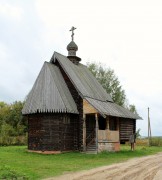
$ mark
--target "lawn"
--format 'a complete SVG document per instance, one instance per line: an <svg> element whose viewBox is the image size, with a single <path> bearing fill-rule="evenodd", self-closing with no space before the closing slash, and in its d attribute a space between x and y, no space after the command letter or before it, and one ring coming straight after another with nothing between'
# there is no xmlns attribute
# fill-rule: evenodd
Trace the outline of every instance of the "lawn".
<svg viewBox="0 0 162 180"><path fill-rule="evenodd" d="M68 153L53 155L44 155L33 153L27 152L27 147L23 146L11 146L9 147L0 147L0 179L18 179L16 178L25 179L33 179L31 180L40 179L60 175L67 172L83 170L84 169L89 169L100 166L107 165L127 160L134 157L139 157L154 154L161 151L162 153L162 147L146 147L138 146L134 152L131 152L129 146L122 146L120 152L114 153L108 153L104 152L96 155L79 153L79 152Z"/></svg>

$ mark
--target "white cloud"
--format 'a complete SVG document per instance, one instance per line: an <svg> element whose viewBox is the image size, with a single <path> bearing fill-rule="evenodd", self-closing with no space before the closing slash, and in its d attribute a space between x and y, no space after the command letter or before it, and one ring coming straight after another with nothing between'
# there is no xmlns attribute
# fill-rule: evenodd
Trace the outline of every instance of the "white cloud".
<svg viewBox="0 0 162 180"><path fill-rule="evenodd" d="M6 59L8 55L7 53L7 49L4 44L0 42L0 62L4 59Z"/></svg>
<svg viewBox="0 0 162 180"><path fill-rule="evenodd" d="M11 19L18 21L20 21L22 19L23 9L21 7L13 5L10 4L5 1L1 1L0 4L0 15L5 17Z"/></svg>
<svg viewBox="0 0 162 180"><path fill-rule="evenodd" d="M48 1L38 0L36 4L37 11L45 26L47 31L44 32L44 39L49 39L48 43L56 40L57 44L61 41L60 47L65 48L69 40L67 42L67 37L70 37L67 30L73 25L77 27L75 38L79 48L78 54L82 59L83 64L88 60L101 62L114 69L122 85L125 90L130 103L135 104L140 114L144 120L137 124L137 128L142 127L142 134L147 135L147 108L148 106L154 109L152 114L154 117L154 122L152 126L154 135L158 134L160 131L157 124L161 123L161 117L159 105L162 100L162 73L161 69L162 65L162 3L160 0L155 1L143 0L131 1L127 0L121 1L107 1L103 0L102 3L99 1L81 1L77 2L72 0L68 1L58 1L57 3L51 0ZM63 52L67 53L66 48Z"/></svg>
<svg viewBox="0 0 162 180"><path fill-rule="evenodd" d="M23 22L27 28L31 28L31 34L27 31L20 39L18 35L24 30L17 28L15 31L17 35L14 42L3 39L4 42L0 44L0 58L1 66L0 77L1 87L3 86L7 95L13 98L26 96L27 92L32 86L40 67L44 60L48 61L52 55L53 51L57 51L67 56L66 46L71 40L69 29L73 26L77 27L74 39L79 48L77 55L82 58L82 64L89 60L101 62L114 69L124 89L129 100L130 104L135 104L139 113L145 120L137 122L137 128L141 128L142 134L147 136L147 107L150 107L153 132L154 135L160 134L160 125L162 116L161 112L162 92L162 73L161 69L162 65L162 2L158 0L153 1L149 0L138 0L134 1L126 0L116 0L112 1L102 0L102 2L97 0L84 0L80 1L72 0L67 1L63 0L56 1L50 0L38 0L34 1L29 1L29 4L22 3L23 7L16 4L12 4L7 1L0 2L0 20L5 18L5 27L8 34L12 34L14 30L8 28L13 26L7 24L12 20L21 21L24 14ZM14 55L12 49L13 44L24 52L20 55L19 49ZM29 43L25 52L22 50L26 48L26 43L22 43L22 38ZM38 33L38 38L33 39L32 34ZM40 22L38 23L34 21L30 23L34 18ZM17 87L21 87L21 91L17 91ZM28 8L32 7L29 14ZM4 95L1 92L1 97ZM35 24L34 28L31 27ZM21 45L25 47L20 47Z"/></svg>

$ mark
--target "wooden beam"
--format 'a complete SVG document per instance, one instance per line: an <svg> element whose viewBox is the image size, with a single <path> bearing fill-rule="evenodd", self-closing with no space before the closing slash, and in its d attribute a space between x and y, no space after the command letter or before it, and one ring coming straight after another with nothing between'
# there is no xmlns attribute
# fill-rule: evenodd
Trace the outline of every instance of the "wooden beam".
<svg viewBox="0 0 162 180"><path fill-rule="evenodd" d="M86 116L87 115L83 114L83 150L85 153L86 149Z"/></svg>
<svg viewBox="0 0 162 180"><path fill-rule="evenodd" d="M97 113L97 110L92 106L84 99L83 102L83 113L86 114L90 114Z"/></svg>
<svg viewBox="0 0 162 180"><path fill-rule="evenodd" d="M107 123L107 128L109 131L109 116L106 117Z"/></svg>
<svg viewBox="0 0 162 180"><path fill-rule="evenodd" d="M151 135L151 131L150 118L150 110L148 106L148 145L150 146Z"/></svg>
<svg viewBox="0 0 162 180"><path fill-rule="evenodd" d="M98 128L99 130L98 123L98 114L96 112L95 116L96 124L96 149L98 153Z"/></svg>
<svg viewBox="0 0 162 180"><path fill-rule="evenodd" d="M119 132L119 117L116 117L117 121L117 129Z"/></svg>

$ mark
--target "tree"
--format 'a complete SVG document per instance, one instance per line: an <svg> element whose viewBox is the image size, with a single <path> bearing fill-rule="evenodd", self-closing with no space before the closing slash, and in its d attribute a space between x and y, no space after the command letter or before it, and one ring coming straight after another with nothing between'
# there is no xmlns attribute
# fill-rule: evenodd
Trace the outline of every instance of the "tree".
<svg viewBox="0 0 162 180"><path fill-rule="evenodd" d="M125 107L126 105L126 97L125 92L122 88L122 86L121 86L117 76L115 75L114 70L110 69L111 68L106 68L100 64L91 63L87 63L87 66L88 68L100 83L106 91L109 95L110 94L114 102L117 103L117 104Z"/></svg>
<svg viewBox="0 0 162 180"><path fill-rule="evenodd" d="M0 128L1 130L1 126L7 121L8 118L9 120L9 116L10 108L8 104L4 102L0 102Z"/></svg>
<svg viewBox="0 0 162 180"><path fill-rule="evenodd" d="M24 104L24 102L18 101L15 102L11 104L9 104L2 102L0 102L0 144L4 144L8 145L11 144L18 143L20 136L26 137L27 127L27 122L23 117L21 112Z"/></svg>
<svg viewBox="0 0 162 180"><path fill-rule="evenodd" d="M106 91L112 98L115 103L128 109L133 113L138 115L135 105L131 104L129 105L128 101L126 97L125 92L122 88L122 86L121 86L117 76L115 75L114 70L110 69L112 68L107 68L102 65L103 64L97 63L99 64L93 63L87 63L87 66L88 68L96 78L102 86Z"/></svg>
<svg viewBox="0 0 162 180"><path fill-rule="evenodd" d="M131 104L133 105L129 105L128 108L132 113L137 114L138 114L136 109L135 105Z"/></svg>
<svg viewBox="0 0 162 180"><path fill-rule="evenodd" d="M136 137L138 140L141 136L140 133L141 129L139 128L136 132Z"/></svg>

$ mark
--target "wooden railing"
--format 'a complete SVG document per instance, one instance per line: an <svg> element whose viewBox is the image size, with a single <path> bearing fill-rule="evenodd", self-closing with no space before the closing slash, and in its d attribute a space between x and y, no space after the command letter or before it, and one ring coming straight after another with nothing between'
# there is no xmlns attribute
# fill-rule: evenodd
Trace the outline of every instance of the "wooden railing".
<svg viewBox="0 0 162 180"><path fill-rule="evenodd" d="M94 143L95 141L95 130L91 132L86 138L86 146L88 146Z"/></svg>
<svg viewBox="0 0 162 180"><path fill-rule="evenodd" d="M119 131L104 130L99 130L98 133L98 140L101 141L111 141L118 142L119 140Z"/></svg>

